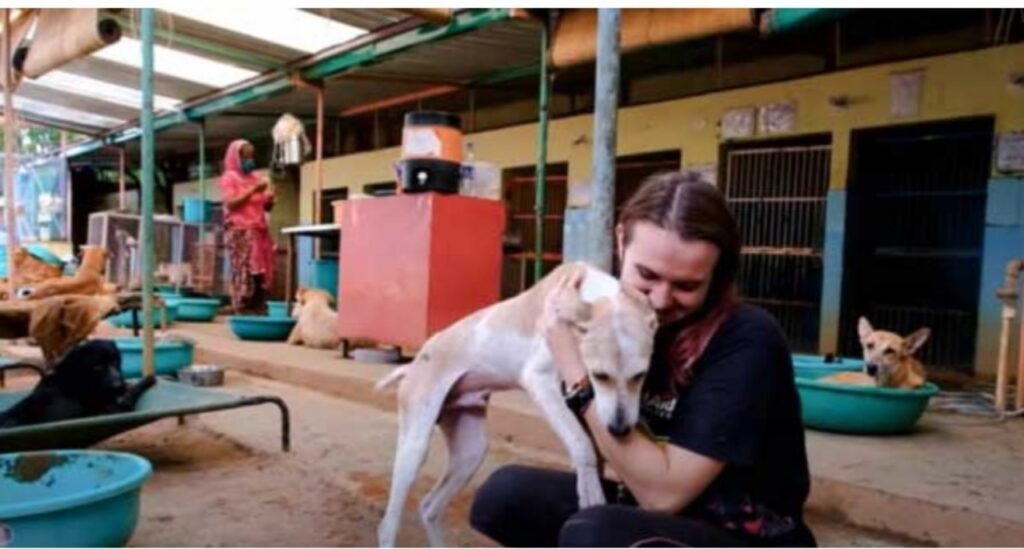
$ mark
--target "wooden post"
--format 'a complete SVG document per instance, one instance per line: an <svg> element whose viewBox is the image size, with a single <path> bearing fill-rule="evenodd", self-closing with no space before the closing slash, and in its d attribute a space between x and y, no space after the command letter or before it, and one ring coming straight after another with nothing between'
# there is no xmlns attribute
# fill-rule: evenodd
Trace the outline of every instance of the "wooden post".
<svg viewBox="0 0 1024 549"><path fill-rule="evenodd" d="M15 252L17 247L16 200L14 185L15 167L15 116L13 104L13 81L11 65L11 36L10 8L4 8L4 18L2 52L3 57L4 115L4 177L3 184L5 203L5 223L7 235L6 248L7 253L8 291L8 299L14 299L18 283L15 260Z"/></svg>
<svg viewBox="0 0 1024 549"><path fill-rule="evenodd" d="M119 177L118 181L119 191L119 210L123 211L127 209L126 198L126 183L125 179L126 165L126 155L124 147L118 147L119 161Z"/></svg>
<svg viewBox="0 0 1024 549"><path fill-rule="evenodd" d="M322 165L323 155L324 132L325 116L325 86L323 82L316 89L316 126L315 163L314 167L315 179L314 204L313 219L315 224L319 224L322 222L321 215L321 204L323 185L323 169ZM321 244L318 238L315 245L315 257L319 260L321 251Z"/></svg>

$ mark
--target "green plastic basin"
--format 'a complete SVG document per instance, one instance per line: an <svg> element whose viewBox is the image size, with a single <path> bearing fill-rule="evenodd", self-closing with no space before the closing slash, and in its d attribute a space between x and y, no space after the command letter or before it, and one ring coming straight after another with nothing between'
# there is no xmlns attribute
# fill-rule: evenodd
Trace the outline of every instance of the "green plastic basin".
<svg viewBox="0 0 1024 549"><path fill-rule="evenodd" d="M136 455L114 452L79 450L60 450L55 451L0 454L0 547L109 547L126 545L138 524L141 485L151 476L152 468L148 461Z"/></svg>
<svg viewBox="0 0 1024 549"><path fill-rule="evenodd" d="M129 310L117 314L107 318L107 322L119 328L132 328L132 312ZM177 316L179 305L178 300L169 298L165 302L167 322L169 324L173 322ZM153 323L155 327L160 328L166 327L161 323L160 307L154 307L152 313ZM138 315L139 328L141 329L144 317L140 309Z"/></svg>
<svg viewBox="0 0 1024 549"><path fill-rule="evenodd" d="M884 388L846 385L799 377L795 380L800 397L803 422L805 426L815 429L840 433L857 434L893 434L911 431L925 410L931 397L938 393L940 388L930 382L917 389Z"/></svg>
<svg viewBox="0 0 1024 549"><path fill-rule="evenodd" d="M815 379L847 371L859 371L863 369L864 363L862 359L846 357L835 357L831 362L827 362L825 357L818 355L793 354L794 375L798 378Z"/></svg>
<svg viewBox="0 0 1024 549"><path fill-rule="evenodd" d="M155 341L154 346L154 367L156 375L172 375L182 368L189 366L193 363L194 345L186 341ZM138 378L142 376L142 337L120 337L112 339L121 353L121 368L123 375L127 378Z"/></svg>
<svg viewBox="0 0 1024 549"><path fill-rule="evenodd" d="M210 322L215 318L221 305L221 300L214 298L180 298L178 301L177 319L182 321L197 322Z"/></svg>
<svg viewBox="0 0 1024 549"><path fill-rule="evenodd" d="M287 307L287 303L284 301L267 301L268 310L267 312L269 317L281 318L290 317Z"/></svg>
<svg viewBox="0 0 1024 549"><path fill-rule="evenodd" d="M230 316L229 324L234 334L241 339L246 340L275 341L283 341L287 339L297 320L290 317L256 316Z"/></svg>

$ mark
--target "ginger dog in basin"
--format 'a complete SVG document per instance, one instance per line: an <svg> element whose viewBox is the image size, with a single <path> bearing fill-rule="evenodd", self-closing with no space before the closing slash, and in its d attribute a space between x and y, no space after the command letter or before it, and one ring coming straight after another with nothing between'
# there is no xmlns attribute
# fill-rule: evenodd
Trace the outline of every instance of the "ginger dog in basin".
<svg viewBox="0 0 1024 549"><path fill-rule="evenodd" d="M399 433L387 511L377 531L381 546L394 546L404 505L429 448L429 440L435 424L440 425L449 452L447 471L420 504L420 514L432 546L445 546L439 523L445 509L478 469L486 453L488 443L484 418L490 392L521 387L530 395L568 451L577 476L577 490L581 508L606 502L599 479L597 455L583 427L563 399L559 375L538 322L550 298L559 319L572 325L579 335L581 355L592 384L597 415L614 436L626 435L638 420L641 387L649 365L658 318L644 295L622 286L612 276L580 263L561 266L524 293L474 313L433 336L422 348L414 362L393 372L378 384L379 390L398 381Z"/></svg>
<svg viewBox="0 0 1024 549"><path fill-rule="evenodd" d="M858 324L858 333L862 347L865 364L864 372L845 372L826 377L821 380L845 384L912 389L920 387L925 384L926 376L924 365L913 356L928 339L931 331L927 328L921 328L904 338L892 332L879 330L875 330L866 318L860 317Z"/></svg>

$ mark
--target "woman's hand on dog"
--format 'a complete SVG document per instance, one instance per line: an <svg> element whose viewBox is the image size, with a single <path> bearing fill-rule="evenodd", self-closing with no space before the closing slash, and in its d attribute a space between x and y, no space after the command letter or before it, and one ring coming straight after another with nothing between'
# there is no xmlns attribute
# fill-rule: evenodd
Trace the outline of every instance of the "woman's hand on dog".
<svg viewBox="0 0 1024 549"><path fill-rule="evenodd" d="M573 300L565 292L577 292L582 277L578 275L565 278L546 298L540 321L540 327L554 362L564 382L571 384L581 380L586 376L586 371L579 353L579 343L577 335L567 318L571 318L567 311L563 310Z"/></svg>

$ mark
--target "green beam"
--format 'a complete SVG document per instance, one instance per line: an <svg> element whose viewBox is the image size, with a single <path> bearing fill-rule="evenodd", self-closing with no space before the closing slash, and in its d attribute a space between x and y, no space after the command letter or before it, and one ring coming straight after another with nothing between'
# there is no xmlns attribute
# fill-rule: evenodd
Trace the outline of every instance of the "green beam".
<svg viewBox="0 0 1024 549"><path fill-rule="evenodd" d="M153 299L154 279L154 237L153 228L154 206L154 170L155 166L154 147L153 85L154 59L153 35L155 14L153 8L143 8L141 15L142 64L140 85L142 92L141 121L142 130L141 157L142 187L140 196L142 215L140 229L142 273L143 312L143 375L150 376L154 374L154 325L152 312L154 307Z"/></svg>
<svg viewBox="0 0 1024 549"><path fill-rule="evenodd" d="M854 10L850 9L828 8L780 8L767 10L762 16L761 29L763 34L776 34L794 31L839 19Z"/></svg>
<svg viewBox="0 0 1024 549"><path fill-rule="evenodd" d="M476 85L482 85L495 84L523 77L535 75L545 67L547 60L545 59L542 63L508 69L502 69L490 73L472 81Z"/></svg>
<svg viewBox="0 0 1024 549"><path fill-rule="evenodd" d="M493 23L507 19L511 16L511 9L473 9L458 12L449 24L441 26L430 24L422 25L408 32L403 33L375 42L318 62L302 71L300 76L307 80L317 81L348 70L380 61L384 57L393 55L414 47L442 40L481 28Z"/></svg>

